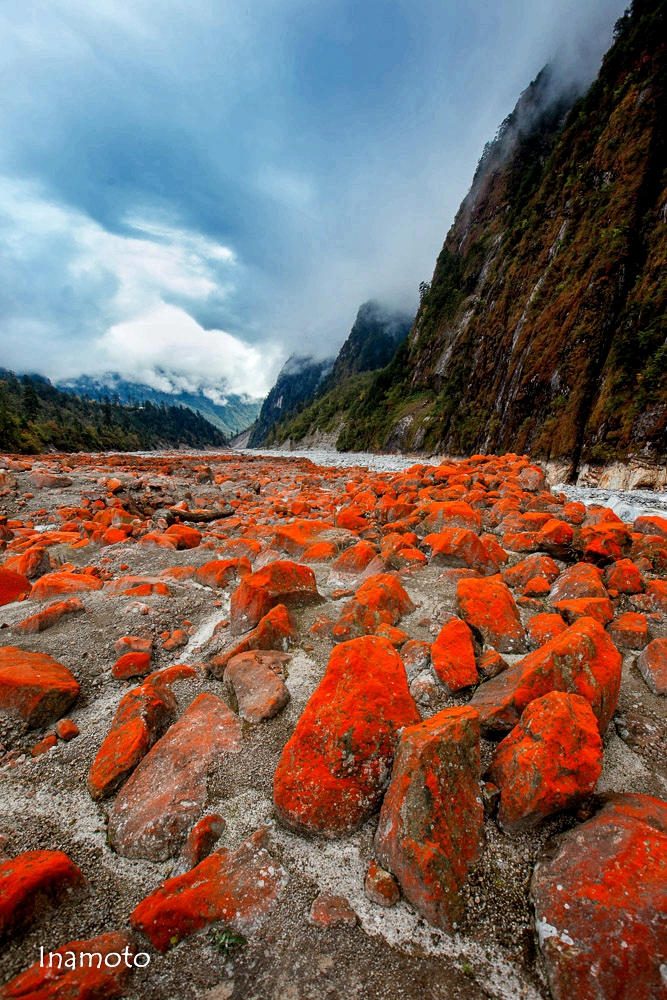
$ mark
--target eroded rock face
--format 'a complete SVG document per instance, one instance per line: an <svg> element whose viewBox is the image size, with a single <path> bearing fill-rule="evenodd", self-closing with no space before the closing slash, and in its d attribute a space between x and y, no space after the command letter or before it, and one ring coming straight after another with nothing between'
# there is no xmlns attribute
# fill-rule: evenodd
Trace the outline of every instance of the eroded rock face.
<svg viewBox="0 0 667 1000"><path fill-rule="evenodd" d="M287 881L287 873L267 850L268 839L265 830L258 830L235 851L223 849L212 854L190 871L167 881L142 901L131 915L131 925L147 938L159 951L164 952L209 923L220 921L238 933L247 933L256 928L274 907Z"/></svg>
<svg viewBox="0 0 667 1000"><path fill-rule="evenodd" d="M483 806L480 792L479 719L474 709L462 707L444 710L422 724L406 728L401 738L390 783L382 807L375 842L375 853L379 862L395 876L405 897L430 923L452 933L464 915L464 904L460 893L471 866L480 858L483 841Z"/></svg>
<svg viewBox="0 0 667 1000"><path fill-rule="evenodd" d="M211 694L202 694L195 699L179 720L164 735L141 762L118 794L109 816L109 838L114 850L127 857L162 861L177 853L193 823L199 818L206 799L206 776L211 763L222 754L239 752L241 744L241 722L222 700Z"/></svg>
<svg viewBox="0 0 667 1000"><path fill-rule="evenodd" d="M47 654L27 652L12 646L0 648L0 712L8 716L25 720L31 726L42 726L57 719L67 711L79 694L79 685L69 669Z"/></svg>
<svg viewBox="0 0 667 1000"><path fill-rule="evenodd" d="M603 748L596 718L587 700L577 695L554 691L530 702L524 711L518 724L496 749L487 777L501 792L498 820L503 830L509 833L517 833L535 825L548 816L562 809L573 807L593 791L602 770Z"/></svg>
<svg viewBox="0 0 667 1000"><path fill-rule="evenodd" d="M592 618L582 618L565 631L522 659L497 677L480 686L474 694L470 704L479 712L483 730L493 732L509 731L517 724L523 711L531 701L554 690L583 695L589 702L598 721L600 732L604 733L617 705L620 687L622 658L602 626Z"/></svg>
<svg viewBox="0 0 667 1000"><path fill-rule="evenodd" d="M554 859L537 864L531 884L537 934L554 1000L654 1000L666 994L664 966L667 945L667 803L644 795L615 795L591 819L569 831Z"/></svg>
<svg viewBox="0 0 667 1000"><path fill-rule="evenodd" d="M400 657L387 639L368 635L339 645L332 651L325 675L306 706L293 734L283 750L274 778L274 802L279 818L295 831L333 837L343 836L358 828L378 808L389 777L399 730L420 720L409 690L404 667Z"/></svg>

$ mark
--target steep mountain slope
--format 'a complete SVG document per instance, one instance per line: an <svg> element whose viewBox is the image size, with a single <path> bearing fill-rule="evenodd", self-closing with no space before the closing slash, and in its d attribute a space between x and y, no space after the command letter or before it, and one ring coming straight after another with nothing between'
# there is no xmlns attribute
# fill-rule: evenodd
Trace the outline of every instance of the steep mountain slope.
<svg viewBox="0 0 667 1000"><path fill-rule="evenodd" d="M200 391L196 392L183 391L172 393L155 389L150 386L126 381L113 372L100 379L85 376L56 384L59 389L84 397L99 400L111 398L123 404L143 402L147 400L153 403L169 406L184 406L202 416L220 430L226 436L233 436L249 427L256 419L261 407L261 400L235 394L218 393L219 401L210 398Z"/></svg>
<svg viewBox="0 0 667 1000"><path fill-rule="evenodd" d="M344 411L345 427L338 439L338 448L421 449L457 453L484 451L528 451L539 457L569 460L573 468L582 460L604 461L641 451L663 455L667 449L667 175L665 169L667 25L666 0L637 0L616 26L615 41L589 91L565 114L573 95L558 94L548 69L530 86L481 159L471 190L461 207L438 258L431 285L426 288L411 334L392 362L373 379Z"/></svg>
<svg viewBox="0 0 667 1000"><path fill-rule="evenodd" d="M44 378L24 375L20 381L13 372L0 368L0 450L12 453L34 454L48 449L60 451L132 451L185 446L196 448L223 447L227 442L222 433L199 414L181 406L154 405L149 400L143 406L85 400L73 394L60 391Z"/></svg>
<svg viewBox="0 0 667 1000"><path fill-rule="evenodd" d="M258 447L266 442L274 425L287 413L293 412L295 408L310 401L316 393L318 387L331 371L334 364L334 358L329 358L319 362L310 357L291 355L279 373L275 384L264 401L256 422L251 432L248 447Z"/></svg>
<svg viewBox="0 0 667 1000"><path fill-rule="evenodd" d="M251 437L251 447L262 443L280 443L290 436L298 440L308 430L328 430L328 415L333 405L333 410L355 398L359 386L369 381L370 373L386 366L394 356L398 346L406 339L411 327L411 317L399 311L388 309L372 300L362 304L349 334L333 364L329 360L329 372L324 371L316 384L303 382L300 398L290 405L282 386L283 370L276 385L267 399L258 426L265 416L271 420L262 425L261 437ZM282 399L280 408L271 408L276 398Z"/></svg>

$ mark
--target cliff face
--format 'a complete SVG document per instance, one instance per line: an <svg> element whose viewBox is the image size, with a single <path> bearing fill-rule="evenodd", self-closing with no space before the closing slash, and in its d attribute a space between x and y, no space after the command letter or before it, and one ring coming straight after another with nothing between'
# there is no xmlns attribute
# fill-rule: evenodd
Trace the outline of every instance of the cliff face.
<svg viewBox="0 0 667 1000"><path fill-rule="evenodd" d="M667 1L637 0L617 25L615 41L587 95L573 102L573 94L557 93L548 69L529 87L482 157L472 186L447 237L409 337L388 368L379 373L347 410L338 447L441 451L456 454L489 451L529 452L541 458L600 461L642 452L663 456L667 448L667 219L666 127Z"/></svg>
<svg viewBox="0 0 667 1000"><path fill-rule="evenodd" d="M289 358L265 402L249 442L251 447L282 442L288 437L302 438L301 429L330 429L321 427L321 400L326 399L325 411L336 410L339 399L349 404L348 387L357 385L358 376L383 368L391 361L400 343L404 341L410 330L413 318L402 313L387 309L376 302L370 300L360 307L354 324L336 359L315 363L310 359Z"/></svg>
<svg viewBox="0 0 667 1000"><path fill-rule="evenodd" d="M315 361L310 357L301 357L293 355L287 361L281 370L275 384L264 401L256 422L252 429L248 443L248 447L258 447L266 443L270 432L275 423L298 406L312 399L323 379L330 373L335 360L331 358L321 361Z"/></svg>

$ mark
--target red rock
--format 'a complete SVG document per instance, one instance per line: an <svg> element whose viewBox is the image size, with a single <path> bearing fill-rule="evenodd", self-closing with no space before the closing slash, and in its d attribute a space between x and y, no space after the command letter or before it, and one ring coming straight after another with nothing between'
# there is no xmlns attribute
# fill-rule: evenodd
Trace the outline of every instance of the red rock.
<svg viewBox="0 0 667 1000"><path fill-rule="evenodd" d="M244 558L248 559L250 563L253 563L261 551L261 544L254 539L248 538L238 538L229 540L222 543L219 550L220 553L225 559Z"/></svg>
<svg viewBox="0 0 667 1000"><path fill-rule="evenodd" d="M509 557L494 535L487 533L482 533L480 538L492 560L499 566L507 564Z"/></svg>
<svg viewBox="0 0 667 1000"><path fill-rule="evenodd" d="M657 515L642 515L635 520L634 525L634 531L649 535L659 535L667 540L667 519Z"/></svg>
<svg viewBox="0 0 667 1000"><path fill-rule="evenodd" d="M355 531L363 531L370 526L370 522L363 517L364 509L356 505L350 505L340 509L337 514L335 522L338 527L348 530Z"/></svg>
<svg viewBox="0 0 667 1000"><path fill-rule="evenodd" d="M126 541L129 533L132 533L117 527L109 527L104 533L100 541L101 546L108 546L122 543Z"/></svg>
<svg viewBox="0 0 667 1000"><path fill-rule="evenodd" d="M47 654L26 652L11 646L0 648L0 713L27 721L32 728L44 726L60 717L75 700L79 692L79 685L69 670Z"/></svg>
<svg viewBox="0 0 667 1000"><path fill-rule="evenodd" d="M54 572L41 576L33 586L30 595L31 600L42 600L64 594L102 590L103 582L98 577L83 573Z"/></svg>
<svg viewBox="0 0 667 1000"><path fill-rule="evenodd" d="M457 586L457 602L460 615L472 629L480 634L484 641L502 653L520 653L526 650L526 638L516 605L507 586L499 580L479 579L462 579Z"/></svg>
<svg viewBox="0 0 667 1000"><path fill-rule="evenodd" d="M472 865L480 859L483 840L483 810L479 787L480 769L479 722L475 711L466 706L444 710L423 723L409 727L402 734L389 787L384 800L375 839L375 855L380 863L395 875L406 899L431 923L450 933L455 931L464 914L464 905L460 893Z"/></svg>
<svg viewBox="0 0 667 1000"><path fill-rule="evenodd" d="M215 844L222 835L226 827L226 820L218 814L210 814L199 820L193 827L188 836L177 862L172 871L172 878L191 870L199 864L210 855Z"/></svg>
<svg viewBox="0 0 667 1000"><path fill-rule="evenodd" d="M31 591L31 585L29 580L24 575L0 566L0 607L13 602L21 595Z"/></svg>
<svg viewBox="0 0 667 1000"><path fill-rule="evenodd" d="M178 629L171 632L169 637L163 641L162 646L163 650L170 652L182 648L188 644L189 640L188 634L183 629Z"/></svg>
<svg viewBox="0 0 667 1000"><path fill-rule="evenodd" d="M276 528L274 535L274 543L286 553L296 558L301 557L308 547L316 541L322 540L319 537L322 533L331 529L331 524L322 521L297 519L290 524Z"/></svg>
<svg viewBox="0 0 667 1000"><path fill-rule="evenodd" d="M603 584L600 570L588 563L577 563L564 571L559 577L552 588L550 598L552 604L564 600L572 600L582 598L607 598L608 594Z"/></svg>
<svg viewBox="0 0 667 1000"><path fill-rule="evenodd" d="M479 670L485 678L492 678L505 671L509 665L497 651L493 649L488 649L481 657L479 663Z"/></svg>
<svg viewBox="0 0 667 1000"><path fill-rule="evenodd" d="M631 557L635 562L640 572L652 572L662 574L667 573L667 541L660 536L635 536L636 541L632 544Z"/></svg>
<svg viewBox="0 0 667 1000"><path fill-rule="evenodd" d="M239 716L254 724L272 718L280 712L288 702L290 697L289 691L278 673L281 663L289 658L285 653L267 651L249 651L230 658L225 671L225 678L232 686L237 699Z"/></svg>
<svg viewBox="0 0 667 1000"><path fill-rule="evenodd" d="M371 859L364 885L366 896L373 902L386 908L396 905L400 898L400 891L395 879L390 873L379 867L375 861Z"/></svg>
<svg viewBox="0 0 667 1000"><path fill-rule="evenodd" d="M431 648L431 659L435 673L448 690L453 693L477 683L478 678L472 634L467 624L462 620L454 618L444 625Z"/></svg>
<svg viewBox="0 0 667 1000"><path fill-rule="evenodd" d="M30 473L30 479L34 486L38 488L64 488L72 485L73 481L70 477L61 474L48 472L41 470L35 470Z"/></svg>
<svg viewBox="0 0 667 1000"><path fill-rule="evenodd" d="M338 546L330 541L321 541L313 544L308 547L301 556L301 562L306 563L322 563L333 562L336 558L338 554Z"/></svg>
<svg viewBox="0 0 667 1000"><path fill-rule="evenodd" d="M608 589L615 589L618 593L634 595L645 591L645 581L637 566L629 559L622 559L607 566L605 570L605 583Z"/></svg>
<svg viewBox="0 0 667 1000"><path fill-rule="evenodd" d="M83 604L79 598L71 598L65 601L58 602L23 620L12 627L12 632L19 634L32 634L44 631L54 626L66 615L82 613L86 610Z"/></svg>
<svg viewBox="0 0 667 1000"><path fill-rule="evenodd" d="M266 849L267 837L265 830L258 830L235 851L224 849L214 852L189 872L168 880L140 903L131 914L131 925L145 936L159 951L164 952L209 923L224 921L225 926L238 933L247 933L256 928L274 907L287 881L287 874Z"/></svg>
<svg viewBox="0 0 667 1000"><path fill-rule="evenodd" d="M554 518L546 522L537 533L537 543L539 550L546 552L557 558L567 557L570 553L574 538L574 531L571 525L564 520Z"/></svg>
<svg viewBox="0 0 667 1000"><path fill-rule="evenodd" d="M126 857L164 861L179 850L191 826L199 817L206 799L206 775L213 761L225 754L239 752L241 740L241 721L215 694L200 694L182 716L152 748L139 764L120 790L110 811L108 831L110 843L117 852Z"/></svg>
<svg viewBox="0 0 667 1000"><path fill-rule="evenodd" d="M568 625L583 617L590 617L604 625L612 621L614 616L614 608L610 598L579 598L570 600L552 601L550 606L564 618Z"/></svg>
<svg viewBox="0 0 667 1000"><path fill-rule="evenodd" d="M538 862L533 875L531 889L540 948L553 1000L657 1000L665 995L664 963L667 950L667 930L663 914L667 913L667 804L647 795L614 795L593 818L566 833L554 860Z"/></svg>
<svg viewBox="0 0 667 1000"><path fill-rule="evenodd" d="M487 778L501 790L498 820L504 832L512 834L531 828L547 817L563 809L572 808L593 792L602 770L603 748L596 718L587 700L579 696L555 691L529 702L518 724L496 749Z"/></svg>
<svg viewBox="0 0 667 1000"><path fill-rule="evenodd" d="M667 638L658 638L649 643L637 659L637 665L647 685L654 694L667 696Z"/></svg>
<svg viewBox="0 0 667 1000"><path fill-rule="evenodd" d="M498 566L486 547L477 534L467 529L459 528L446 528L438 533L428 534L422 541L422 547L427 553L432 564L436 566L446 566L456 568L466 567L477 571L487 576L498 572Z"/></svg>
<svg viewBox="0 0 667 1000"><path fill-rule="evenodd" d="M378 808L392 761L399 730L420 720L409 692L403 662L387 640L372 635L337 645L332 651L325 675L309 701L282 753L274 778L274 803L280 820L299 832L321 834L328 837L344 836L361 826Z"/></svg>
<svg viewBox="0 0 667 1000"><path fill-rule="evenodd" d="M254 630L233 648L213 657L208 665L210 671L213 676L221 678L227 664L232 657L253 649L277 650L286 652L290 643L296 639L297 631L295 619L287 607L280 604L274 607L259 623Z"/></svg>
<svg viewBox="0 0 667 1000"><path fill-rule="evenodd" d="M313 570L308 567L290 561L278 560L244 577L231 599L231 631L237 634L252 628L277 604L300 604L309 603L320 599Z"/></svg>
<svg viewBox="0 0 667 1000"><path fill-rule="evenodd" d="M343 606L338 621L332 631L334 640L338 641L357 637L374 632L382 624L395 625L403 615L411 613L415 608L407 593L395 575L391 574L378 574L368 578L357 590L353 599Z"/></svg>
<svg viewBox="0 0 667 1000"><path fill-rule="evenodd" d="M578 545L581 549L585 560L601 566L621 559L631 545L630 533L624 524L604 522L596 525L583 526L581 530Z"/></svg>
<svg viewBox="0 0 667 1000"><path fill-rule="evenodd" d="M352 575L356 576L363 572L377 555L377 547L369 542L362 540L345 550L332 564L331 573L332 578L345 578ZM367 527L368 522L364 522Z"/></svg>
<svg viewBox="0 0 667 1000"><path fill-rule="evenodd" d="M415 640L410 640L401 647L401 656L407 672L409 676L427 667L430 663L431 643Z"/></svg>
<svg viewBox="0 0 667 1000"><path fill-rule="evenodd" d="M151 656L150 652L129 652L120 656L112 667L112 674L115 678L124 680L132 677L145 675L150 671L151 665Z"/></svg>
<svg viewBox="0 0 667 1000"><path fill-rule="evenodd" d="M171 542L175 542L176 548L179 550L196 548L200 543L202 538L201 532L194 528L181 524L174 524L167 528L164 534L167 539Z"/></svg>
<svg viewBox="0 0 667 1000"><path fill-rule="evenodd" d="M71 719L60 719L56 724L55 728L57 736L67 743L79 735L79 728Z"/></svg>
<svg viewBox="0 0 667 1000"><path fill-rule="evenodd" d="M153 646L152 639L143 637L131 636L125 636L116 640L114 644L115 652L119 654L132 653L144 653L151 654Z"/></svg>
<svg viewBox="0 0 667 1000"><path fill-rule="evenodd" d="M511 532L504 535L502 539L502 544L504 548L513 552L522 553L522 552L535 553L540 549L540 544L538 532L527 532Z"/></svg>
<svg viewBox="0 0 667 1000"><path fill-rule="evenodd" d="M252 571L250 563L246 558L235 558L237 559L215 560L206 563L195 572L194 577L197 582L213 588L224 588L230 582L239 580Z"/></svg>
<svg viewBox="0 0 667 1000"><path fill-rule="evenodd" d="M348 900L343 896L324 891L319 894L313 902L309 915L309 921L316 926L326 929L337 926L343 926L354 927L357 922L357 917Z"/></svg>
<svg viewBox="0 0 667 1000"><path fill-rule="evenodd" d="M107 797L117 790L147 753L172 719L176 706L173 697L163 690L156 690L155 686L143 684L127 693L121 700L108 733L97 754L88 776L88 789L94 800Z"/></svg>
<svg viewBox="0 0 667 1000"><path fill-rule="evenodd" d="M415 514L421 519L418 528L418 534L423 537L432 533L438 533L445 529L467 529L479 535L481 528L481 515L467 503L463 501L452 501L448 502L436 502L420 507Z"/></svg>
<svg viewBox="0 0 667 1000"><path fill-rule="evenodd" d="M0 939L17 934L31 920L43 899L56 903L72 889L84 885L85 879L79 868L63 852L48 850L32 850L0 863Z"/></svg>
<svg viewBox="0 0 667 1000"><path fill-rule="evenodd" d="M530 618L526 626L531 646L537 649L564 632L567 627L562 617L558 614L554 614L540 613Z"/></svg>
<svg viewBox="0 0 667 1000"><path fill-rule="evenodd" d="M476 691L470 703L480 714L483 729L488 732L509 731L518 723L522 713L530 702L554 690L583 695L589 702L598 720L600 732L604 732L615 711L620 687L622 659L603 627L594 619L582 618L542 647L526 656L499 676L481 685Z"/></svg>
<svg viewBox="0 0 667 1000"><path fill-rule="evenodd" d="M660 580L652 580L647 585L645 596L648 606L646 610L652 609L667 615L667 582Z"/></svg>
<svg viewBox="0 0 667 1000"><path fill-rule="evenodd" d="M31 748L31 757L36 758L47 753L57 744L57 738L55 734L52 733L47 735L34 746Z"/></svg>
<svg viewBox="0 0 667 1000"><path fill-rule="evenodd" d="M543 577L535 577L528 581L524 590L524 596L530 598L542 599L547 597L549 595L551 587L549 582Z"/></svg>
<svg viewBox="0 0 667 1000"><path fill-rule="evenodd" d="M110 1000L125 995L125 987L133 965L134 947L128 935L124 933L113 932L88 940L70 942L52 953L45 951L43 964L38 962L0 988L0 1000ZM118 956L120 964L113 964ZM107 958L112 959L107 966Z"/></svg>
<svg viewBox="0 0 667 1000"><path fill-rule="evenodd" d="M25 550L22 554L6 560L4 568L22 575L29 579L35 579L51 571L51 563L47 548L42 546L34 545Z"/></svg>
<svg viewBox="0 0 667 1000"><path fill-rule="evenodd" d="M645 615L632 612L626 612L609 625L607 631L612 640L619 649L629 649L636 650L643 649L649 642L647 623Z"/></svg>
<svg viewBox="0 0 667 1000"><path fill-rule="evenodd" d="M387 638L396 649L400 648L409 638L408 634L402 630L392 625L386 624L381 624L376 630L376 634L381 637Z"/></svg>

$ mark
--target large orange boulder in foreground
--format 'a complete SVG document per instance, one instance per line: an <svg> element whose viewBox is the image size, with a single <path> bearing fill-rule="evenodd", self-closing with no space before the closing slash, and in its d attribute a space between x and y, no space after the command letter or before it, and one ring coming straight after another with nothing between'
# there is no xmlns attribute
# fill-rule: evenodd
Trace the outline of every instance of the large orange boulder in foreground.
<svg viewBox="0 0 667 1000"><path fill-rule="evenodd" d="M471 700L471 705L479 712L484 731L508 731L518 723L522 713L530 702L554 690L579 694L588 700L598 721L600 732L604 733L616 709L620 687L622 658L604 629L598 622L590 618L581 618L564 632L522 659L503 673L480 686Z"/></svg>
<svg viewBox="0 0 667 1000"><path fill-rule="evenodd" d="M315 576L311 567L285 560L278 560L244 577L231 599L231 623L232 631L237 634L252 628L277 604L301 604L319 600Z"/></svg>
<svg viewBox="0 0 667 1000"><path fill-rule="evenodd" d="M431 648L431 659L436 675L451 693L477 683L478 678L472 634L467 624L459 619L453 618L444 625Z"/></svg>
<svg viewBox="0 0 667 1000"><path fill-rule="evenodd" d="M551 814L576 805L593 791L602 770L603 748L596 719L588 701L577 695L554 691L531 702L524 711L518 724L496 749L487 778L501 790L498 820L504 832L516 833L534 826Z"/></svg>
<svg viewBox="0 0 667 1000"><path fill-rule="evenodd" d="M74 887L82 885L85 880L79 868L62 851L42 850L26 851L15 857L0 863L0 939L20 931L33 915L42 897L55 902Z"/></svg>
<svg viewBox="0 0 667 1000"><path fill-rule="evenodd" d="M0 647L0 713L27 721L31 727L43 726L59 718L75 700L80 690L79 685L69 669L47 654L27 652L12 646Z"/></svg>
<svg viewBox="0 0 667 1000"><path fill-rule="evenodd" d="M337 645L332 651L325 675L309 701L290 739L285 746L274 777L274 802L279 817L290 827L301 833L313 833L331 837L344 836L359 828L378 808L391 767L399 729L419 722L419 715L408 689L407 678L401 658L388 640L380 637L367 636Z"/></svg>
<svg viewBox="0 0 667 1000"><path fill-rule="evenodd" d="M350 639L373 632L382 624L395 625L403 615L411 613L415 607L399 580L394 574L375 574L368 578L356 592L354 598L343 606L338 621L333 629L334 640Z"/></svg>
<svg viewBox="0 0 667 1000"><path fill-rule="evenodd" d="M655 1000L665 997L665 961L667 946L667 804L648 795L614 795L593 818L567 832L554 859L537 863L530 887L540 948L554 1000Z"/></svg>
<svg viewBox="0 0 667 1000"><path fill-rule="evenodd" d="M200 694L182 716L153 747L140 763L120 791L110 812L108 829L110 843L119 854L127 857L163 861L177 853L193 824L201 814L207 795L206 781L208 770L214 760L227 753L239 753L241 740L241 721L220 698L212 694Z"/></svg>
<svg viewBox="0 0 667 1000"><path fill-rule="evenodd" d="M237 933L247 933L257 927L275 905L287 881L287 874L277 861L266 851L267 839L266 830L258 830L235 851L224 849L214 852L189 872L167 880L137 906L131 916L131 925L143 933L159 951L163 952L209 923L220 921Z"/></svg>
<svg viewBox="0 0 667 1000"><path fill-rule="evenodd" d="M457 586L457 602L461 617L482 637L483 641L502 653L521 653L526 651L527 647L525 632L520 619L517 607L508 587L501 580L469 579L461 579Z"/></svg>
<svg viewBox="0 0 667 1000"><path fill-rule="evenodd" d="M49 960L49 952L45 952L45 960L43 964L38 961L25 971L0 988L0 1000L111 1000L125 995L125 985L131 973L135 949L127 933L111 932L89 940L71 941L52 953L62 958ZM120 963L116 964L116 956L120 957ZM100 955L99 966L96 954ZM105 963L108 955L111 962Z"/></svg>
<svg viewBox="0 0 667 1000"><path fill-rule="evenodd" d="M13 602L22 594L30 592L31 588L31 584L27 577L20 573L0 567L0 607Z"/></svg>
<svg viewBox="0 0 667 1000"><path fill-rule="evenodd" d="M480 858L483 841L483 809L479 786L480 770L479 723L476 711L466 706L442 711L423 723L409 727L403 732L397 752L391 781L383 803L375 839L375 853L379 863L394 874L406 899L431 923L452 934L465 913L461 892L471 866Z"/></svg>

